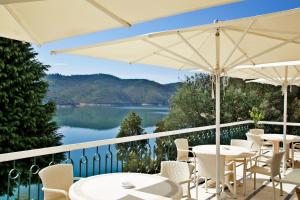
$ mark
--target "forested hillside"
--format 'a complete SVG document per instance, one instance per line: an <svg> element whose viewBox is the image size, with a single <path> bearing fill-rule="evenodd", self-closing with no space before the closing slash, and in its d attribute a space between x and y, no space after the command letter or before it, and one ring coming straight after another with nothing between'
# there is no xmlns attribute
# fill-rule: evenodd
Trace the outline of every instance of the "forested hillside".
<svg viewBox="0 0 300 200"><path fill-rule="evenodd" d="M171 95L174 94L180 83L162 84L152 81L144 79L123 79L110 75L105 74L83 75L79 75L65 76L57 74L47 75L46 79L49 83L49 89L46 100L50 100L54 101L59 105L97 104L113 104L126 105L130 104L139 105L144 104L163 105L167 105Z"/></svg>

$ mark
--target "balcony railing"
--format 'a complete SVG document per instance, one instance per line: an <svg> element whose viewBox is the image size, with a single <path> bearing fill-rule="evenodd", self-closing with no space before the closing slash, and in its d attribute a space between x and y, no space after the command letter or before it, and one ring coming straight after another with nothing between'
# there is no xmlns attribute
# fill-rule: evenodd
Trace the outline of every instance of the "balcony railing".
<svg viewBox="0 0 300 200"><path fill-rule="evenodd" d="M129 171L133 172L156 173L160 170L160 162L163 160L174 160L176 155L176 150L174 142L175 138L183 137L188 139L191 146L203 144L215 144L215 125L170 131L157 133L153 133L135 136L102 140L52 147L24 151L0 154L0 178L1 182L0 189L1 199L43 199L43 194L41 191L41 183L38 174L39 170L46 166L58 163L73 163L75 176L84 177L99 174ZM221 144L229 144L231 139L246 139L245 133L247 133L253 122L249 120L245 121L221 124ZM280 133L282 129L271 126L281 127L284 123L276 122L260 122L265 125L269 132L275 132ZM300 127L300 123L288 123L288 126ZM300 134L299 128L295 128L293 134Z"/></svg>

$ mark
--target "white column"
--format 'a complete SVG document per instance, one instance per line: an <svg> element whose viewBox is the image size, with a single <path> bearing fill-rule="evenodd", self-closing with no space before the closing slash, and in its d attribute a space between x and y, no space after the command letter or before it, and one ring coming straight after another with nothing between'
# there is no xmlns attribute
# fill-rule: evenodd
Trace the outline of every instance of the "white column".
<svg viewBox="0 0 300 200"><path fill-rule="evenodd" d="M284 107L283 122L284 122L283 131L284 136L283 141L283 149L285 152L286 148L286 142L287 126L287 86L283 86L285 87L284 90ZM285 176L286 168L286 163L287 159L285 154L284 157L284 159L283 172Z"/></svg>
<svg viewBox="0 0 300 200"><path fill-rule="evenodd" d="M287 125L287 96L288 84L287 79L288 69L286 65L285 70L285 80L283 85L284 99L284 105L283 122L284 123L283 130L283 150L286 151L286 141ZM286 164L287 158L285 153L284 157L283 162L283 173L285 176L286 172Z"/></svg>
<svg viewBox="0 0 300 200"><path fill-rule="evenodd" d="M218 28L215 35L216 39L216 61L215 78L215 86L216 90L215 99L216 119L216 191L217 199L220 199L220 195L221 191L220 186L220 141L220 34Z"/></svg>

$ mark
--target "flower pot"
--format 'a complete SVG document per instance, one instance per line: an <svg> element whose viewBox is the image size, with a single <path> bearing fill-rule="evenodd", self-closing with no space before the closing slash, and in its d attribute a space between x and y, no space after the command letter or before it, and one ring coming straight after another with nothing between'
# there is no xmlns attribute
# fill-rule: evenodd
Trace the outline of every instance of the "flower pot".
<svg viewBox="0 0 300 200"><path fill-rule="evenodd" d="M252 134L259 135L264 134L264 129L251 129L248 131Z"/></svg>

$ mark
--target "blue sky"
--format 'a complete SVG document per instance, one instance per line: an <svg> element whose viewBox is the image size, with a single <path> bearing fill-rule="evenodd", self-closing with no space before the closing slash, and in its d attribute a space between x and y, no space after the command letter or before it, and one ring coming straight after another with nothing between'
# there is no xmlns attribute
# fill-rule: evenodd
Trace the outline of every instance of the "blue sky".
<svg viewBox="0 0 300 200"><path fill-rule="evenodd" d="M120 28L71 38L49 43L39 47L35 47L35 49L39 54L38 59L46 64L52 65L47 73L58 73L66 75L77 74L89 74L102 73L111 74L123 78L143 78L153 80L162 83L167 83L180 81L184 80L186 75L190 75L193 73L186 71L182 71L143 65L130 65L123 63L97 59L87 57L67 55L50 55L50 50L55 50L86 45L138 35L147 33L192 26L212 23L215 19L222 20L227 20L274 12L300 7L300 0L245 0L241 2L202 10L156 20L149 22L136 25L130 28Z"/></svg>

